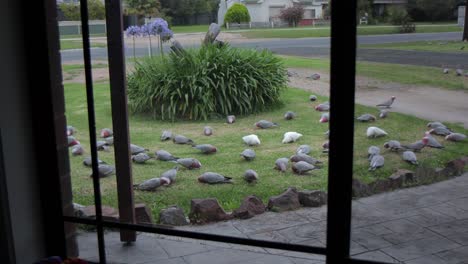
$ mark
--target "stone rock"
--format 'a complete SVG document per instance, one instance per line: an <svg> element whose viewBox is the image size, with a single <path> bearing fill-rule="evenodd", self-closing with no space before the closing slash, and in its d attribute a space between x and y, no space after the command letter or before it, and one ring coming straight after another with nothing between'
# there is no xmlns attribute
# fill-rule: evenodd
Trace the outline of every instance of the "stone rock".
<svg viewBox="0 0 468 264"><path fill-rule="evenodd" d="M102 212L103 220L118 221L119 217L118 211L114 208L112 207L103 205L102 208ZM95 218L96 216L95 206L94 205L90 205L83 208L82 207L83 216L86 217L91 218Z"/></svg>
<svg viewBox="0 0 468 264"><path fill-rule="evenodd" d="M414 181L414 172L409 170L403 169L399 169L389 177L390 185L391 183L392 188L401 188L403 185L405 183Z"/></svg>
<svg viewBox="0 0 468 264"><path fill-rule="evenodd" d="M143 203L138 203L140 204L135 204L135 213L136 223L147 223L151 224L152 222L152 215L150 209Z"/></svg>
<svg viewBox="0 0 468 264"><path fill-rule="evenodd" d="M233 216L236 218L247 219L265 212L265 206L260 198L257 197L253 195L250 195L245 198L242 203L240 207L233 212Z"/></svg>
<svg viewBox="0 0 468 264"><path fill-rule="evenodd" d="M464 171L465 166L468 164L468 157L462 157L448 162L446 165L445 169L447 170L447 174L449 174L449 176L457 176L461 175Z"/></svg>
<svg viewBox="0 0 468 264"><path fill-rule="evenodd" d="M352 197L364 197L368 196L372 194L372 192L369 186L369 185L366 184L357 179L353 179L352 186Z"/></svg>
<svg viewBox="0 0 468 264"><path fill-rule="evenodd" d="M303 190L298 193L299 199L300 204L305 207L319 207L326 204L327 202L327 193L317 190Z"/></svg>
<svg viewBox="0 0 468 264"><path fill-rule="evenodd" d="M379 179L369 184L369 188L371 189L372 194L376 194L389 191L393 189L393 185L392 181L388 179L382 180L383 179Z"/></svg>
<svg viewBox="0 0 468 264"><path fill-rule="evenodd" d="M191 210L189 216L191 223L200 223L198 224L204 223L227 220L234 218L232 215L226 213L215 198L208 198L206 199L191 199Z"/></svg>
<svg viewBox="0 0 468 264"><path fill-rule="evenodd" d="M295 187L291 187L281 194L277 196L273 196L269 198L268 207L269 211L275 211L280 212L297 209L297 208L301 207L301 205L299 201L299 196L297 191Z"/></svg>
<svg viewBox="0 0 468 264"><path fill-rule="evenodd" d="M161 210L159 215L160 219L160 223L163 224L175 226L179 226L188 225L189 223L186 218L182 209L175 205L174 205L162 210Z"/></svg>

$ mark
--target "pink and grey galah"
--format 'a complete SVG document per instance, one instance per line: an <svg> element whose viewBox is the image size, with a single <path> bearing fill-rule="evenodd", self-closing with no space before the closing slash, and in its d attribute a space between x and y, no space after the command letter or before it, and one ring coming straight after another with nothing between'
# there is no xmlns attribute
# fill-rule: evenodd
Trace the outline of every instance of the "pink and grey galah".
<svg viewBox="0 0 468 264"><path fill-rule="evenodd" d="M286 172L289 161L289 158L284 157L282 158L278 158L275 162L275 167L273 167L277 170L280 170L282 172Z"/></svg>
<svg viewBox="0 0 468 264"><path fill-rule="evenodd" d="M394 102L396 98L395 96L392 96L390 99L376 105L378 107L387 108L391 108L391 107Z"/></svg>
<svg viewBox="0 0 468 264"><path fill-rule="evenodd" d="M201 153L206 154L210 154L215 153L217 152L217 148L214 146L210 144L201 144L199 145L195 145L192 147L201 151Z"/></svg>
<svg viewBox="0 0 468 264"><path fill-rule="evenodd" d="M315 166L304 161L300 161L296 163L293 163L292 167L292 171L296 174L300 174L301 175L305 174L310 171L316 169L316 167Z"/></svg>
<svg viewBox="0 0 468 264"><path fill-rule="evenodd" d="M329 114L327 111L326 113L322 113L321 117L319 121L320 123L324 123L329 122L330 116L329 118Z"/></svg>
<svg viewBox="0 0 468 264"><path fill-rule="evenodd" d="M177 163L190 170L194 169L198 169L201 168L202 165L201 162L194 158L181 158L176 160Z"/></svg>
<svg viewBox="0 0 468 264"><path fill-rule="evenodd" d="M417 157L416 156L414 152L410 151L405 151L404 153L403 151L402 158L403 160L410 163L414 165L418 165Z"/></svg>
<svg viewBox="0 0 468 264"><path fill-rule="evenodd" d="M155 152L155 157L157 160L166 161L174 161L176 160L180 158L178 157L176 157L172 155L172 154L167 151L161 149Z"/></svg>
<svg viewBox="0 0 468 264"><path fill-rule="evenodd" d="M330 104L328 103L323 103L321 104L320 104L316 106L315 105L315 110L317 111L321 111L321 112L325 111L329 111L330 109Z"/></svg>
<svg viewBox="0 0 468 264"><path fill-rule="evenodd" d="M113 131L109 128L105 128L100 131L100 136L103 138L110 137L108 136L113 136Z"/></svg>
<svg viewBox="0 0 468 264"><path fill-rule="evenodd" d="M218 173L212 172L206 172L204 173L198 177L198 181L202 183L214 184L227 183L232 183L232 178L230 177L225 176Z"/></svg>
<svg viewBox="0 0 468 264"><path fill-rule="evenodd" d="M269 121L265 120L261 120L259 121L254 124L255 126L256 127L262 129L266 129L274 127L278 127L279 125L276 123Z"/></svg>
<svg viewBox="0 0 468 264"><path fill-rule="evenodd" d="M244 176L244 180L248 182L249 183L256 182L258 179L259 178L257 172L251 169L249 169L245 171Z"/></svg>
<svg viewBox="0 0 468 264"><path fill-rule="evenodd" d="M376 117L370 114L367 113L362 115L358 117L357 116L357 120L363 122L372 122L376 120Z"/></svg>
<svg viewBox="0 0 468 264"><path fill-rule="evenodd" d="M370 162L370 166L369 169L371 171L377 170L375 169L380 168L384 166L384 160L385 160L383 156L378 154L373 156Z"/></svg>
<svg viewBox="0 0 468 264"><path fill-rule="evenodd" d="M213 129L209 126L205 126L204 129L203 134L206 136L211 136L213 133Z"/></svg>
<svg viewBox="0 0 468 264"><path fill-rule="evenodd" d="M464 140L468 137L464 134L460 133L452 133L448 135L444 138L449 141L459 142Z"/></svg>
<svg viewBox="0 0 468 264"><path fill-rule="evenodd" d="M163 177L157 178L152 178L143 182L139 184L135 184L133 185L134 189L138 190L147 191L154 191L158 188L165 185L169 185L171 182L171 180L167 178Z"/></svg>

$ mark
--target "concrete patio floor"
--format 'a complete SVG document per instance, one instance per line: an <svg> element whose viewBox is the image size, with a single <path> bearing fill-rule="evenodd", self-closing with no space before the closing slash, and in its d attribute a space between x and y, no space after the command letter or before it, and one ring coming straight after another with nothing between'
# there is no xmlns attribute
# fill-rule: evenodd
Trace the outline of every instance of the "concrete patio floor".
<svg viewBox="0 0 468 264"><path fill-rule="evenodd" d="M359 199L353 201L352 241L351 252L354 258L381 261L391 263L422 264L451 264L468 263L468 172L461 176L434 184L399 190ZM325 256L237 245L143 233L139 234L136 242L130 246L120 243L118 232L107 232L105 236L108 263L160 263L177 264L240 263L297 264L308 263L313 264L325 262ZM179 229L209 233L325 247L326 243L326 206L318 208L308 208L282 213L268 212L247 220L234 220L199 226L187 226ZM81 258L93 261L98 261L96 233L82 232L77 236Z"/></svg>

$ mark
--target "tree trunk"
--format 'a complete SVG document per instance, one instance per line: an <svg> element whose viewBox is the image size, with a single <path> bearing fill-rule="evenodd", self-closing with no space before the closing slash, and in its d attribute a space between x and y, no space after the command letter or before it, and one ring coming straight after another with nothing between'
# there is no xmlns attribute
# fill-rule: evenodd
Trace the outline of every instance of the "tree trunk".
<svg viewBox="0 0 468 264"><path fill-rule="evenodd" d="M464 24L463 39L461 40L465 41L468 41L468 0L466 0L465 3L465 13Z"/></svg>

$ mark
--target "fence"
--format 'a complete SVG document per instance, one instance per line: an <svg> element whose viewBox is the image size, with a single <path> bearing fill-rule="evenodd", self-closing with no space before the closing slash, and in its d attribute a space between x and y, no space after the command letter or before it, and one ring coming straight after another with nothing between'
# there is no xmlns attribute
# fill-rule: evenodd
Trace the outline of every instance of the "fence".
<svg viewBox="0 0 468 264"><path fill-rule="evenodd" d="M270 22L261 22L239 23L226 23L226 29L245 29L266 28L285 28L289 27L289 24L283 21L272 21ZM311 23L301 24L298 25L302 26L306 25L317 26L329 26L330 24L330 20L320 19L312 19L309 21L310 20L306 21Z"/></svg>
<svg viewBox="0 0 468 264"><path fill-rule="evenodd" d="M59 21L59 29L60 35L80 35L81 33L81 21ZM92 21L89 21L89 28L90 34L105 34L106 32L106 25L104 20L96 20Z"/></svg>

